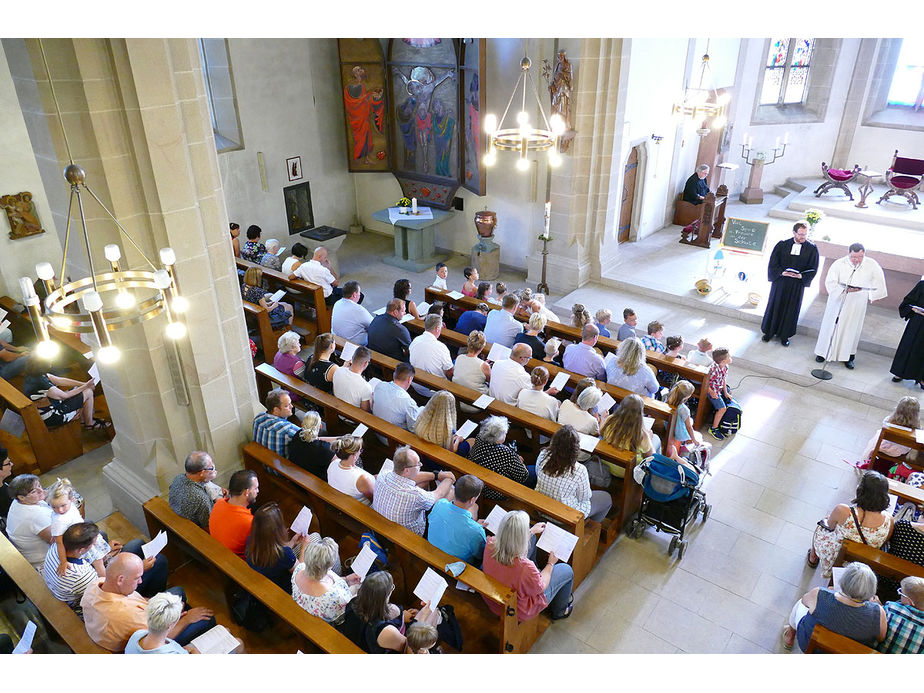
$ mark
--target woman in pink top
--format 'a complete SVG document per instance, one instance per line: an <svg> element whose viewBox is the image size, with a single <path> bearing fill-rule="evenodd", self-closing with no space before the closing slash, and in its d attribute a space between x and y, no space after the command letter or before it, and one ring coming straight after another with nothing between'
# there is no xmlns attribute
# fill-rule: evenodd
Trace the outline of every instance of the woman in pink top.
<svg viewBox="0 0 924 693"><path fill-rule="evenodd" d="M548 606L553 620L567 618L571 613L573 605L573 572L570 566L559 562L554 553L550 552L546 566L540 571L534 561L537 538L545 529L547 523L538 523L529 528L529 516L524 511L511 511L506 514L501 522L496 536L487 540L482 565L483 572L515 590L517 594L517 612L518 622L531 619ZM501 606L485 600L495 614L500 615Z"/></svg>
<svg viewBox="0 0 924 693"><path fill-rule="evenodd" d="M300 335L296 332L290 330L280 336L277 343L278 350L273 360L273 367L280 372L304 380L305 372L305 362L299 358L298 354L301 349ZM295 404L304 400L295 393L288 391L291 398Z"/></svg>
<svg viewBox="0 0 924 693"><path fill-rule="evenodd" d="M463 273L466 279L461 291L465 296L472 297L476 295L479 278L478 270L473 267L466 267Z"/></svg>

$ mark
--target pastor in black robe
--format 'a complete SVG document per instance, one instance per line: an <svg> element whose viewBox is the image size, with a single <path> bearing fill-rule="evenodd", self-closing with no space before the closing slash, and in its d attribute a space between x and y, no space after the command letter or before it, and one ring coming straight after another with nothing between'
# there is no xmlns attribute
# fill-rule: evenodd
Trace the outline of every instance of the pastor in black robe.
<svg viewBox="0 0 924 693"><path fill-rule="evenodd" d="M771 290L761 327L763 333L769 336L778 335L781 340L788 339L796 333L804 289L810 285L817 273L819 258L817 247L811 242L807 240L803 242L798 255L792 255L792 248L796 244L794 238L777 242L771 254L768 265L768 279L771 283ZM782 276L783 272L788 269L796 270L803 275L801 279Z"/></svg>
<svg viewBox="0 0 924 693"><path fill-rule="evenodd" d="M690 176L686 182L682 198L685 201L698 205L704 201L705 196L709 194L709 188L705 178L701 179L696 172Z"/></svg>
<svg viewBox="0 0 924 693"><path fill-rule="evenodd" d="M894 376L904 379L909 379L919 382L924 381L924 315L912 311L912 306L924 307L924 280L921 280L905 297L899 307L900 316L908 321L891 366L890 371Z"/></svg>

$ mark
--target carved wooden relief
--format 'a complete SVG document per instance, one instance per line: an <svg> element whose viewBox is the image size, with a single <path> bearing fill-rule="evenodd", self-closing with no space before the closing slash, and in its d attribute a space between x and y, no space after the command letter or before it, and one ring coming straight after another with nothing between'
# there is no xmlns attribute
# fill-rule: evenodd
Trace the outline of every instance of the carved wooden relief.
<svg viewBox="0 0 924 693"><path fill-rule="evenodd" d="M9 237L13 240L43 233L45 233L37 217L35 206L32 201L33 195L29 192L22 192L15 195L5 195L0 198L0 204L7 213L10 229Z"/></svg>

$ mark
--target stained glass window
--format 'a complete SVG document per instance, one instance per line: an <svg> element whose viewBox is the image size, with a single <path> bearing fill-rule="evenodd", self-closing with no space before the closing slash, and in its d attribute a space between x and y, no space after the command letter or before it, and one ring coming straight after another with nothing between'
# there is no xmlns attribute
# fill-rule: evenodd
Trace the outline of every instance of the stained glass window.
<svg viewBox="0 0 924 693"><path fill-rule="evenodd" d="M761 105L797 104L804 102L811 64L814 39L806 38L779 38L771 40L766 62L760 101Z"/></svg>
<svg viewBox="0 0 924 693"><path fill-rule="evenodd" d="M888 97L888 105L901 106L913 106L920 109L924 95L924 40L904 39L893 74Z"/></svg>

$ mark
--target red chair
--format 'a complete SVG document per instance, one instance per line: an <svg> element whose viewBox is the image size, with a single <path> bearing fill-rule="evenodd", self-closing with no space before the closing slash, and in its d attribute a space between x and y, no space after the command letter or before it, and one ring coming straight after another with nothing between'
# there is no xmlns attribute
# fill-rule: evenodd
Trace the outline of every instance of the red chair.
<svg viewBox="0 0 924 693"><path fill-rule="evenodd" d="M918 159L899 157L896 149L891 168L886 171L885 179L890 188L876 203L879 204L896 194L906 198L915 210L920 201L914 190L919 187L924 179L924 159Z"/></svg>
<svg viewBox="0 0 924 693"><path fill-rule="evenodd" d="M815 191L815 196L819 197L830 190L835 188L843 190L852 202L853 196L847 184L852 181L860 171L861 167L857 165L851 170L829 168L824 161L821 166L823 174L826 180Z"/></svg>

